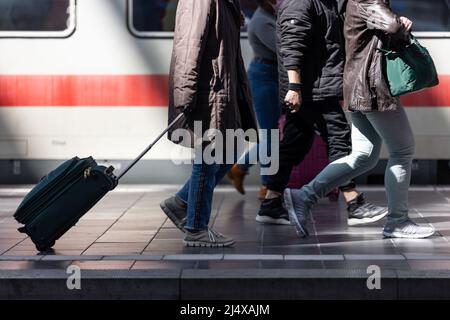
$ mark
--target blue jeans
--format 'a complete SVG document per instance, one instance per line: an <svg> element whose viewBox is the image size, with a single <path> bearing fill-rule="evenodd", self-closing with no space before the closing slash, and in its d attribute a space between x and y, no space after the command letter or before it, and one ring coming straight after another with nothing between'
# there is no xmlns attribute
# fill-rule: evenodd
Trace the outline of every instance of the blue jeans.
<svg viewBox="0 0 450 320"><path fill-rule="evenodd" d="M231 169L232 165L222 164L214 164L210 165L203 163L201 164L193 164L191 177L179 191L176 195L179 198L187 204L187 222L185 228L191 231L195 231L207 229L210 219L214 188L222 179L227 173Z"/></svg>
<svg viewBox="0 0 450 320"><path fill-rule="evenodd" d="M388 222L399 223L408 219L408 191L410 183L412 161L415 148L413 134L405 111L400 105L398 111L388 112L380 112L376 111L367 113L357 112L352 112L352 150L351 154L331 163L310 183L301 189L300 196L308 206L312 206L322 197L339 185L372 169L378 163L382 143L385 143L389 154L389 158L385 173L385 185L388 203Z"/></svg>
<svg viewBox="0 0 450 320"><path fill-rule="evenodd" d="M277 66L263 63L251 62L248 73L252 94L252 98L259 126L259 128L269 130L274 129L278 129L278 123L281 113L281 109L279 105L278 80L278 73ZM250 159L257 159L254 154L259 152L258 146L254 146L239 162L239 168L244 171L248 171L252 164L250 164ZM259 143L267 145L267 156L271 156L271 141L270 130L267 135L261 135ZM267 185L268 176L261 175L262 185ZM269 167L271 164L261 164L262 167Z"/></svg>

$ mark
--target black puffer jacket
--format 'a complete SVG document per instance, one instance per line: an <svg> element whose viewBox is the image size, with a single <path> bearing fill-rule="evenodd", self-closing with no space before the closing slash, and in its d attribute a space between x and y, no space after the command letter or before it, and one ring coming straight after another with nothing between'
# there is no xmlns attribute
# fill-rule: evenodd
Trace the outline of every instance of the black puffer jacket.
<svg viewBox="0 0 450 320"><path fill-rule="evenodd" d="M303 99L307 101L316 101L333 98L342 98L344 60L345 56L344 41L342 28L343 24L342 16L339 12L337 0L285 0L278 13L277 25L280 92L280 98L282 102L287 92L288 79L287 70L301 69L302 82L304 86L302 91Z"/></svg>

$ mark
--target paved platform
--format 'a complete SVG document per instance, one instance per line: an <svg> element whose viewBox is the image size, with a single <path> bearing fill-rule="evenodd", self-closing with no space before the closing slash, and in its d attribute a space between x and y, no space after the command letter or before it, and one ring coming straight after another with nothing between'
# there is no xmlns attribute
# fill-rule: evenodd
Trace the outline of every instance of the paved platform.
<svg viewBox="0 0 450 320"><path fill-rule="evenodd" d="M211 223L214 228L236 240L235 247L219 249L182 247L183 234L171 224L159 208L159 202L176 191L175 186L123 186L108 195L54 246L54 250L39 254L29 239L17 231L18 225L12 217L14 211L30 187L0 187L0 298L165 298L186 299L219 298L291 299L302 298L450 298L450 187L425 186L412 188L410 193L411 217L420 223L427 223L436 227L437 233L432 239L418 240L383 239L381 233L384 221L365 227L347 227L344 201L334 202L324 199L314 210L311 236L307 239L298 239L292 226L260 225L254 219L260 202L256 199L256 188L249 188L246 196L241 196L229 187L219 187L215 194ZM69 291L66 286L67 267L77 265L82 271L83 290ZM368 267L372 265L380 267L382 290L367 289ZM384 189L380 187L362 187L369 200L381 205L385 203Z"/></svg>

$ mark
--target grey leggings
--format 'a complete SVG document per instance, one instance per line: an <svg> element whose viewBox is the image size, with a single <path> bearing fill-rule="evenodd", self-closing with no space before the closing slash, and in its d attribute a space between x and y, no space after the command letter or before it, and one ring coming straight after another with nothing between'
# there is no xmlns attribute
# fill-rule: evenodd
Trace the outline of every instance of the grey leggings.
<svg viewBox="0 0 450 320"><path fill-rule="evenodd" d="M312 181L301 189L301 197L309 206L313 206L319 199L338 186L372 169L378 163L382 143L385 142L389 155L389 159L385 173L385 185L389 209L388 222L402 222L408 218L408 192L411 174L411 165L414 153L414 140L412 132L407 116L403 107L399 106L398 111L382 112L375 111L366 113L358 112L352 112L352 150L351 154L330 164Z"/></svg>

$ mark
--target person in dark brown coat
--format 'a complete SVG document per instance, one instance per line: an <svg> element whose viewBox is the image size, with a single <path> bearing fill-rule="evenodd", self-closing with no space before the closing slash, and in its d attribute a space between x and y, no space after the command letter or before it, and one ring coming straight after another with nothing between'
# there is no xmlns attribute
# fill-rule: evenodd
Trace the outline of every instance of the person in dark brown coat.
<svg viewBox="0 0 450 320"><path fill-rule="evenodd" d="M169 93L169 122L173 121L183 110L186 116L169 132L169 139L180 145L204 149L216 141L211 132L225 136L226 130L233 129L253 130L257 129L248 82L240 46L240 30L242 19L239 0L180 0L177 8L173 50L170 71ZM161 207L171 220L186 234L183 244L190 246L222 247L232 245L235 241L218 233L208 227L214 188L227 172L233 164L208 163L202 158L200 162L196 160L193 166L191 177L177 195L162 202ZM221 151L230 152L234 150L216 146ZM202 130L193 130L200 125Z"/></svg>

